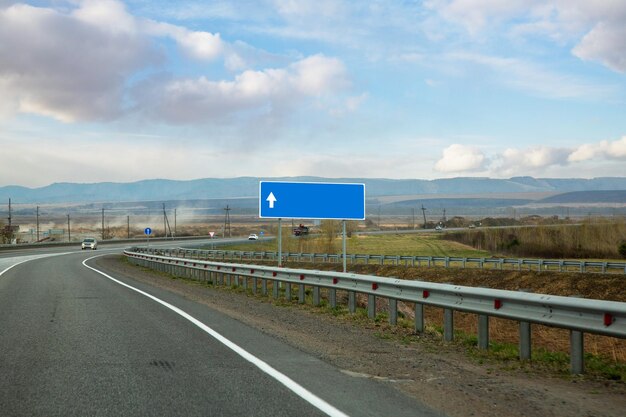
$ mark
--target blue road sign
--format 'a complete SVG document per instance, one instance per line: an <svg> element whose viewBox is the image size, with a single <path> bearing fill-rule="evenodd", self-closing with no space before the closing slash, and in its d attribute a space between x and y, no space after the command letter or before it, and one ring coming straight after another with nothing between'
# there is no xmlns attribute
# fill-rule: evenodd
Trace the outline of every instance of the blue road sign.
<svg viewBox="0 0 626 417"><path fill-rule="evenodd" d="M144 233L149 236L150 235L152 234L152 229L148 227L149 228L145 228L144 231Z"/></svg>
<svg viewBox="0 0 626 417"><path fill-rule="evenodd" d="M349 220L365 220L365 184L327 183L295 182L280 182L260 181L259 216L263 218L326 219Z"/></svg>

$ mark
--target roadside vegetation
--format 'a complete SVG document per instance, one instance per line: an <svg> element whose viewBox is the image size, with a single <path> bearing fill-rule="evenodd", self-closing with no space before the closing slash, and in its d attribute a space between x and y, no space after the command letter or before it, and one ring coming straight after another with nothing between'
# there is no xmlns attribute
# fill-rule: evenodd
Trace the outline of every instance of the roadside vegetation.
<svg viewBox="0 0 626 417"><path fill-rule="evenodd" d="M570 258L583 259L587 258L608 259L626 258L626 223L623 219L607 220L597 219L584 221L581 225L558 225L496 229L473 229L444 233L444 239L453 241L495 254L520 257L557 258Z"/></svg>
<svg viewBox="0 0 626 417"><path fill-rule="evenodd" d="M442 234L436 232L428 233L369 235L358 235L353 232L357 229L352 223L347 226L347 247L348 253L418 256L489 257L488 251L478 250L458 242L442 239ZM322 222L317 234L313 235L296 237L291 235L291 228L284 228L282 242L282 252L329 253L340 253L342 249L341 222L329 222ZM257 241L225 246L229 250L277 251L277 240Z"/></svg>

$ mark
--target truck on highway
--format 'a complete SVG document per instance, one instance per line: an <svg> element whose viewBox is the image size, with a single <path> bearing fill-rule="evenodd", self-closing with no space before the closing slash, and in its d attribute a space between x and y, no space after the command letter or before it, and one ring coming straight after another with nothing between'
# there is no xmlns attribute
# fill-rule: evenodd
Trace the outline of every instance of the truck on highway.
<svg viewBox="0 0 626 417"><path fill-rule="evenodd" d="M295 236L299 236L306 235L309 233L309 229L308 227L303 225L304 224L301 224L297 227L293 228L293 235Z"/></svg>

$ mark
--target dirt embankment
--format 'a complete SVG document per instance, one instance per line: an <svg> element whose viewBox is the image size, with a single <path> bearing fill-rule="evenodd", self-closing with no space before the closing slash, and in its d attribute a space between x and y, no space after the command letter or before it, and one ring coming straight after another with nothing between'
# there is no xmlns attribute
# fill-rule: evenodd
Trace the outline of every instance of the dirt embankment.
<svg viewBox="0 0 626 417"><path fill-rule="evenodd" d="M267 297L246 295L240 291L224 288L216 288L187 280L177 279L132 266L117 255L97 259L97 266L115 275L124 276L164 288L221 311L334 365L356 378L373 378L389 384L449 416L490 415L523 416L623 416L626 405L626 387L623 382L601 381L583 377L551 377L530 365L522 367L483 358L479 361L468 358L463 348L455 344L444 344L439 337L432 334L413 335L409 338L394 337L392 327L383 322L376 322L348 315L335 317L327 309L299 305ZM273 304L290 305L290 308L278 308ZM448 276L445 282L452 282L456 279ZM438 271L426 272L436 275Z"/></svg>

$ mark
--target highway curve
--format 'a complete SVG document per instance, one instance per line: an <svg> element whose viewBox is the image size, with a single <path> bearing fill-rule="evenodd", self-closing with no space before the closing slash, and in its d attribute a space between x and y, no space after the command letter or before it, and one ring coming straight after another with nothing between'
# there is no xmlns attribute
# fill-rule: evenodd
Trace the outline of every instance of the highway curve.
<svg viewBox="0 0 626 417"><path fill-rule="evenodd" d="M388 386L372 380L347 376L338 369L207 307L166 291L124 278L106 276L83 265L83 261L97 253L75 252L32 259L21 256L0 259L0 413L4 416L119 416L123 415L188 416L243 416L392 415L396 416L439 415Z"/></svg>

